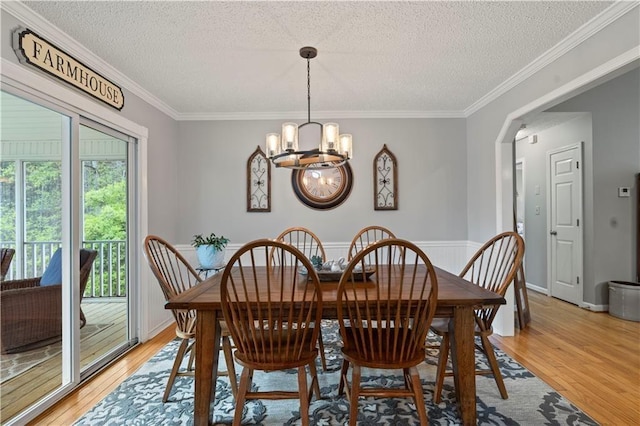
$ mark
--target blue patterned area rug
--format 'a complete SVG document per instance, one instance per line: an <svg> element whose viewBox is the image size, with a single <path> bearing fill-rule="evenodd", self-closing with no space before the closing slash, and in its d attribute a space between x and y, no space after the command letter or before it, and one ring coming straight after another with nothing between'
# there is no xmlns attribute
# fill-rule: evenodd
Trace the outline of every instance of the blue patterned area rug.
<svg viewBox="0 0 640 426"><path fill-rule="evenodd" d="M193 425L193 400L194 382L193 377L178 377L168 402L163 404L161 399L178 345L178 341L172 341L131 377L126 380L113 392L76 422L77 425ZM502 400L492 376L477 376L477 401L478 425L598 425L592 419L527 370L501 351L496 351L509 396L508 400ZM348 421L349 404L345 398L337 396L341 360L339 334L334 322L323 322L323 337L329 371L323 372L318 364L318 370L322 399L313 401L310 409L312 425L324 426L343 425ZM366 398L359 401L358 425L418 425L419 422L412 399ZM430 425L454 425L460 423L455 404L455 394L451 377L446 379L441 404L433 404L433 390L438 350L434 350L420 367L426 406ZM300 425L299 405L296 400L266 401L250 401L245 405L243 424L258 425ZM227 376L217 380L214 413L216 424L231 424L235 406ZM260 389L293 389L297 387L295 371L286 372L254 373L254 386ZM362 382L382 384L390 387L402 384L400 373L377 370L363 370Z"/></svg>

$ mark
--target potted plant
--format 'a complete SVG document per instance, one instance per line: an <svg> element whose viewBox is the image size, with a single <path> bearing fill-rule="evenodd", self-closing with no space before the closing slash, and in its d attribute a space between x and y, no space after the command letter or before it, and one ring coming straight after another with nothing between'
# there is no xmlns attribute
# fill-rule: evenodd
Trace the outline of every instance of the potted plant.
<svg viewBox="0 0 640 426"><path fill-rule="evenodd" d="M229 239L222 236L219 237L212 233L208 236L204 236L200 234L193 235L192 246L195 247L201 269L216 269L222 267L224 264L225 247L229 243Z"/></svg>

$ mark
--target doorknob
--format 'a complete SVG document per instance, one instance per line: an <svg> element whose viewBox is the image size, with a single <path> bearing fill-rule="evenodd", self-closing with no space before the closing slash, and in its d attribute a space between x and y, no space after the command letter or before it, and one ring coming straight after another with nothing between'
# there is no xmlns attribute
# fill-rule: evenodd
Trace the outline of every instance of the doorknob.
<svg viewBox="0 0 640 426"><path fill-rule="evenodd" d="M558 234L557 233L556 231L550 231L550 235L554 236Z"/></svg>

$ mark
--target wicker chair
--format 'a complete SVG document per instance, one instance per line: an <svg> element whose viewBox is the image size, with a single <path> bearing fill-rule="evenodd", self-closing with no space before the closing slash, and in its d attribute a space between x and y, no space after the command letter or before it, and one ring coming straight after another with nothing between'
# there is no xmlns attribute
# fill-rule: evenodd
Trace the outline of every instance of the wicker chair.
<svg viewBox="0 0 640 426"><path fill-rule="evenodd" d="M40 277L35 278L4 281L0 283L1 327L0 341L2 353L16 353L44 346L60 340L62 335L62 284L40 286ZM81 298L84 293L93 263L97 255L97 251L81 249L80 254L80 274L79 287ZM80 326L84 327L86 319L84 314L80 308Z"/></svg>
<svg viewBox="0 0 640 426"><path fill-rule="evenodd" d="M201 282L201 278L194 269L180 253L169 243L160 237L150 235L145 238L144 247L144 253L148 263L162 290L166 300L185 291ZM196 325L196 312L192 310L181 310L172 310L176 323L176 335L181 341L163 396L163 403L167 402L174 383L177 376L193 375L193 361ZM222 345L227 367L227 373L223 372L219 373L229 375L232 394L236 397L237 389L237 382L233 360L231 343L226 325L222 323ZM186 371L181 371L180 367L185 357L190 352L190 358Z"/></svg>
<svg viewBox="0 0 640 426"><path fill-rule="evenodd" d="M221 279L221 302L224 317L236 345L235 358L243 366L237 398L233 425L240 425L246 399L299 399L301 424L309 425L309 407L312 389L320 399L320 392L315 364L318 353L316 346L322 312L322 293L318 277L309 260L298 250L289 244L278 241L263 239L248 243L237 251L226 266ZM252 391L252 379L254 370L271 371L296 369L298 377L298 391L281 390L263 391ZM298 273L298 266L309 269L309 282ZM309 368L312 380L308 388L305 366ZM265 274L255 267L263 262L267 265ZM295 259L291 264L284 262L284 258ZM276 258L276 266L269 261Z"/></svg>
<svg viewBox="0 0 640 426"><path fill-rule="evenodd" d="M481 247L470 260L459 275L481 287L504 296L508 287L515 277L520 268L525 249L523 240L516 232L505 232L492 238ZM493 375L502 398L507 399L508 395L496 358L493 347L488 338L492 333L492 323L498 311L500 305L481 308L475 311L476 326L475 335L480 338L481 345L476 344L476 349L485 355L490 368L486 370L476 370L476 375ZM440 403L444 377L453 375L454 373L445 371L450 349L450 341L448 325L449 319L439 318L433 321L431 330L442 337L434 393L434 403Z"/></svg>
<svg viewBox="0 0 640 426"><path fill-rule="evenodd" d="M302 252L310 261L312 257L317 256L322 257L322 262L326 261L326 255L320 239L314 233L308 229L303 227L293 227L285 230L275 239L292 245ZM321 364L324 371L327 371L327 366L322 335L321 330L318 337L318 342L320 353ZM293 260L289 259L282 259L282 263L287 264L295 261L295 256ZM274 263L273 255L270 255L270 260L273 265Z"/></svg>
<svg viewBox="0 0 640 426"><path fill-rule="evenodd" d="M388 238L396 238L396 236L387 228L375 225L373 226L369 226L362 229L355 235L350 245L348 252L348 260L351 260L357 253L371 244L380 240Z"/></svg>
<svg viewBox="0 0 640 426"><path fill-rule="evenodd" d="M4 281L5 277L10 269L11 262L15 253L15 250L10 248L2 248L0 251L0 281Z"/></svg>
<svg viewBox="0 0 640 426"><path fill-rule="evenodd" d="M349 425L355 426L357 421L359 397L375 396L388 398L413 397L421 425L429 425L421 382L417 367L425 358L424 342L436 309L438 289L436 273L427 256L416 246L408 241L397 239L384 239L368 246L356 254L343 273L337 291L338 308L337 312L343 344L342 352L344 359L342 367L338 395L342 395L346 388L350 406ZM404 387L384 386L379 387L361 386L361 367L386 370L403 370ZM355 281L358 275L357 270L366 266L375 266L375 277L371 287L361 286ZM350 387L347 375L350 365L353 369ZM375 263L367 263L368 258L375 259ZM389 261L400 258L400 264ZM417 273L423 268L426 273Z"/></svg>

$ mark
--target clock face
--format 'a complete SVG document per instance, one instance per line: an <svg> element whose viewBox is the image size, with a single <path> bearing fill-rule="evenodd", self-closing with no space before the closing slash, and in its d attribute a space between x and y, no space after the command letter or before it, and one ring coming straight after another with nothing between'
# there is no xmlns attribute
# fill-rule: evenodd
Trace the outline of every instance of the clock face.
<svg viewBox="0 0 640 426"><path fill-rule="evenodd" d="M319 209L328 209L336 207L347 199L351 191L353 178L351 169L348 163L341 166L323 169L317 169L295 170L292 173L292 184L295 194L303 203L312 208Z"/></svg>

